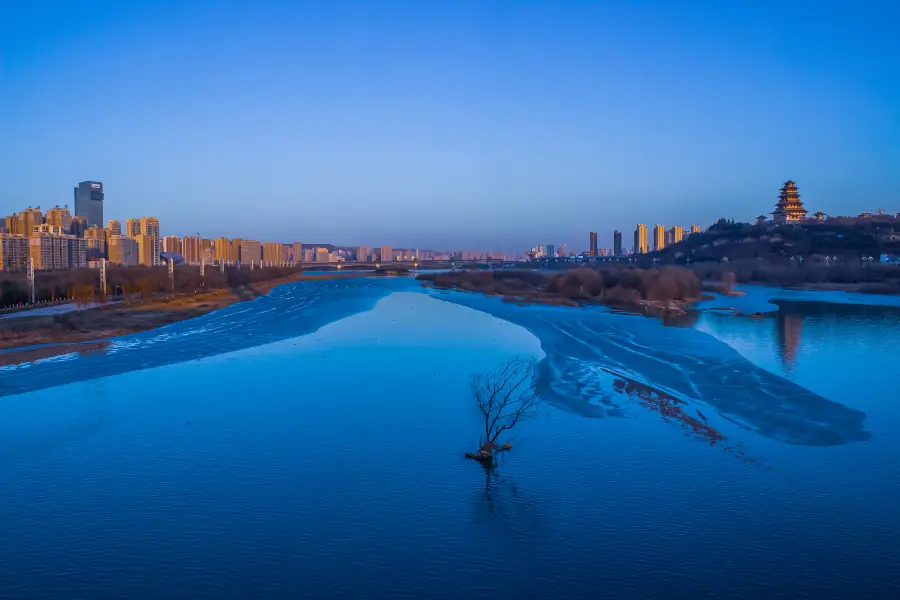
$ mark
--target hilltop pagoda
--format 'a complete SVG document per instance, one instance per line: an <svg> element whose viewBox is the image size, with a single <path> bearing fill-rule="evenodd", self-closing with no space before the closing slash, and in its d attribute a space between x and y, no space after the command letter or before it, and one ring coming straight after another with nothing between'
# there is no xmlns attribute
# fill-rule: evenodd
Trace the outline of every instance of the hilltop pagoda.
<svg viewBox="0 0 900 600"><path fill-rule="evenodd" d="M777 223L793 223L798 222L804 219L808 211L804 208L795 184L792 180L788 180L781 189L775 211L773 211L773 220Z"/></svg>

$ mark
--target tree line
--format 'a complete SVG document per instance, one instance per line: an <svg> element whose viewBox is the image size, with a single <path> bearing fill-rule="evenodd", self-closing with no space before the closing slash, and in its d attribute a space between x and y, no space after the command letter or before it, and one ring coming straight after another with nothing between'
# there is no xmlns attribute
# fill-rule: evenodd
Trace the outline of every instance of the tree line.
<svg viewBox="0 0 900 600"><path fill-rule="evenodd" d="M234 267L226 267L223 274L217 267L207 267L202 278L199 266L181 265L174 269L174 290L167 267L127 266L107 266L107 294L111 296L140 297L147 298L162 292L192 293L203 290L234 288L272 280L294 274L298 269L291 267L262 267L254 269ZM83 268L60 271L37 271L35 281L35 301L42 302L68 298L85 303L100 299L100 269ZM25 273L0 272L0 307L23 304L30 302L30 291Z"/></svg>

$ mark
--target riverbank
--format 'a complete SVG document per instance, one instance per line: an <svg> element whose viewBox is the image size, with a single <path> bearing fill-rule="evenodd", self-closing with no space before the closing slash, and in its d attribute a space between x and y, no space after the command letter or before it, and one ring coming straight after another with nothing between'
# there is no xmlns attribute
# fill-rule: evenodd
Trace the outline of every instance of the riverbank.
<svg viewBox="0 0 900 600"><path fill-rule="evenodd" d="M251 300L267 294L277 286L299 281L361 277L359 274L343 274L339 272L319 275L309 275L300 272L266 281L197 293L185 293L119 303L101 307L55 315L27 316L0 321L0 350L13 350L0 353L0 367L85 350L86 342L99 342L110 338L142 332L185 320L195 318L240 302Z"/></svg>

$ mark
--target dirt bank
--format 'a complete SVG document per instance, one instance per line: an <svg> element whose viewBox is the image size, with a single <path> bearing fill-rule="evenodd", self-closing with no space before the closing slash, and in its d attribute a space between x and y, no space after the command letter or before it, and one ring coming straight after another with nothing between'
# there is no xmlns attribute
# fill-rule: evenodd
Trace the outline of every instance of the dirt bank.
<svg viewBox="0 0 900 600"><path fill-rule="evenodd" d="M264 282L205 292L169 295L146 300L136 300L102 307L56 315L47 315L0 320L0 350L41 345L53 345L42 348L1 353L0 366L28 362L49 356L84 350L81 345L67 349L61 346L90 341L96 341L145 331L180 321L197 317L242 301L251 300L268 293L277 286L297 281L359 277L359 274L342 274L337 272L324 275L305 275L301 273Z"/></svg>

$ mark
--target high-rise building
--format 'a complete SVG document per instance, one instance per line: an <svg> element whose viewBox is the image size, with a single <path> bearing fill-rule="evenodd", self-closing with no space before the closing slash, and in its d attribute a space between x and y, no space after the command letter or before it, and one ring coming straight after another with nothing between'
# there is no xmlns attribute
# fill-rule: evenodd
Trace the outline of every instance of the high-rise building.
<svg viewBox="0 0 900 600"><path fill-rule="evenodd" d="M36 232L29 239L29 256L33 261L34 269L39 270L58 270L70 268L70 257L69 238L75 240L74 236L47 234L49 233ZM84 244L84 239L79 241Z"/></svg>
<svg viewBox="0 0 900 600"><path fill-rule="evenodd" d="M634 241L633 254L644 254L648 252L648 232L646 224L638 224L634 234Z"/></svg>
<svg viewBox="0 0 900 600"><path fill-rule="evenodd" d="M72 216L67 207L60 208L58 205L53 208L48 210L44 218L44 223L52 226L59 227L65 234L69 234L71 230Z"/></svg>
<svg viewBox="0 0 900 600"><path fill-rule="evenodd" d="M659 251L665 248L665 226L657 224L654 228L654 250Z"/></svg>
<svg viewBox="0 0 900 600"><path fill-rule="evenodd" d="M84 233L88 227L88 223L85 217L78 216L74 216L71 223L70 234L83 239Z"/></svg>
<svg viewBox="0 0 900 600"><path fill-rule="evenodd" d="M701 229L699 225L692 225L691 224L690 229L691 234L698 233L700 233Z"/></svg>
<svg viewBox="0 0 900 600"><path fill-rule="evenodd" d="M140 220L140 232L142 236L147 236L151 238L151 266L158 266L161 264L160 260L161 244L159 220L154 217L142 217Z"/></svg>
<svg viewBox="0 0 900 600"><path fill-rule="evenodd" d="M547 257L552 258L556 256L555 251L555 245L551 244L547 244L545 249L546 255Z"/></svg>
<svg viewBox="0 0 900 600"><path fill-rule="evenodd" d="M268 242L263 244L263 260L266 265L278 265L283 262L287 262L287 252L284 244L276 242Z"/></svg>
<svg viewBox="0 0 900 600"><path fill-rule="evenodd" d="M94 181L85 181L78 184L74 189L74 204L76 216L84 217L89 225L103 226L103 204L104 198L103 183Z"/></svg>
<svg viewBox="0 0 900 600"><path fill-rule="evenodd" d="M248 265L252 262L258 264L262 259L262 246L260 242L255 240L240 240L240 246L241 264Z"/></svg>
<svg viewBox="0 0 900 600"><path fill-rule="evenodd" d="M619 230L614 230L613 237L614 244L613 251L613 256L623 256L622 245L622 234Z"/></svg>
<svg viewBox="0 0 900 600"><path fill-rule="evenodd" d="M120 221L116 220L109 220L107 224L107 228L111 235L118 236L122 235L122 226Z"/></svg>
<svg viewBox="0 0 900 600"><path fill-rule="evenodd" d="M361 246L357 248L356 257L357 262L369 262L369 256L371 252L370 248L366 246Z"/></svg>
<svg viewBox="0 0 900 600"><path fill-rule="evenodd" d="M220 263L226 263L230 261L231 249L231 241L227 238L222 237L214 239L214 259Z"/></svg>
<svg viewBox="0 0 900 600"><path fill-rule="evenodd" d="M589 237L590 238L589 253L591 257L596 257L598 254L598 236L597 232L590 232Z"/></svg>
<svg viewBox="0 0 900 600"><path fill-rule="evenodd" d="M162 241L162 251L168 253L178 254L182 254L181 239L177 236L165 236Z"/></svg>
<svg viewBox="0 0 900 600"><path fill-rule="evenodd" d="M315 262L332 262L332 255L327 248L323 247L316 248L315 257Z"/></svg>
<svg viewBox="0 0 900 600"><path fill-rule="evenodd" d="M114 235L109 238L108 249L109 261L114 264L130 266L139 264L139 245L137 240L130 237L119 235Z"/></svg>
<svg viewBox="0 0 900 600"><path fill-rule="evenodd" d="M124 234L126 236L135 238L141 234L141 219L127 219L126 222Z"/></svg>
<svg viewBox="0 0 900 600"><path fill-rule="evenodd" d="M380 249L380 258L381 262L391 262L393 259L392 254L392 250L393 250L391 246L382 246Z"/></svg>
<svg viewBox="0 0 900 600"><path fill-rule="evenodd" d="M5 217L5 233L12 235L24 235L24 231L21 230L20 222L17 214Z"/></svg>
<svg viewBox="0 0 900 600"><path fill-rule="evenodd" d="M82 268L88 266L88 259L87 240L69 235L67 240L69 268Z"/></svg>
<svg viewBox="0 0 900 600"><path fill-rule="evenodd" d="M153 255L154 245L152 236L142 234L132 238L137 242L138 252L138 264L146 266L153 266L154 253Z"/></svg>
<svg viewBox="0 0 900 600"><path fill-rule="evenodd" d="M40 233L47 233L57 235L63 235L64 233L61 227L44 223L45 224L39 225L35 225L32 231L32 235Z"/></svg>
<svg viewBox="0 0 900 600"><path fill-rule="evenodd" d="M292 245L292 254L291 259L294 263L298 263L302 262L302 258L303 250L301 242L294 242Z"/></svg>
<svg viewBox="0 0 900 600"><path fill-rule="evenodd" d="M233 264L237 264L242 262L241 255L241 245L243 240L239 238L235 238L231 240L231 248L230 259Z"/></svg>
<svg viewBox="0 0 900 600"><path fill-rule="evenodd" d="M201 238L193 236L186 236L182 238L181 247L185 263L193 265L201 263L202 257Z"/></svg>
<svg viewBox="0 0 900 600"><path fill-rule="evenodd" d="M83 238L86 240L87 251L89 260L98 260L107 257L107 230L96 226L90 226L85 230Z"/></svg>
<svg viewBox="0 0 900 600"><path fill-rule="evenodd" d="M33 208L29 207L29 208L19 213L19 226L22 230L22 233L27 236L32 236L37 230L35 228L43 224L43 216L39 208Z"/></svg>
<svg viewBox="0 0 900 600"><path fill-rule="evenodd" d="M670 239L672 244L677 244L683 240L683 230L682 226L675 225L670 229L669 234Z"/></svg>
<svg viewBox="0 0 900 600"><path fill-rule="evenodd" d="M29 240L26 236L18 234L0 234L0 271L6 270L9 271L26 269L29 255Z"/></svg>

